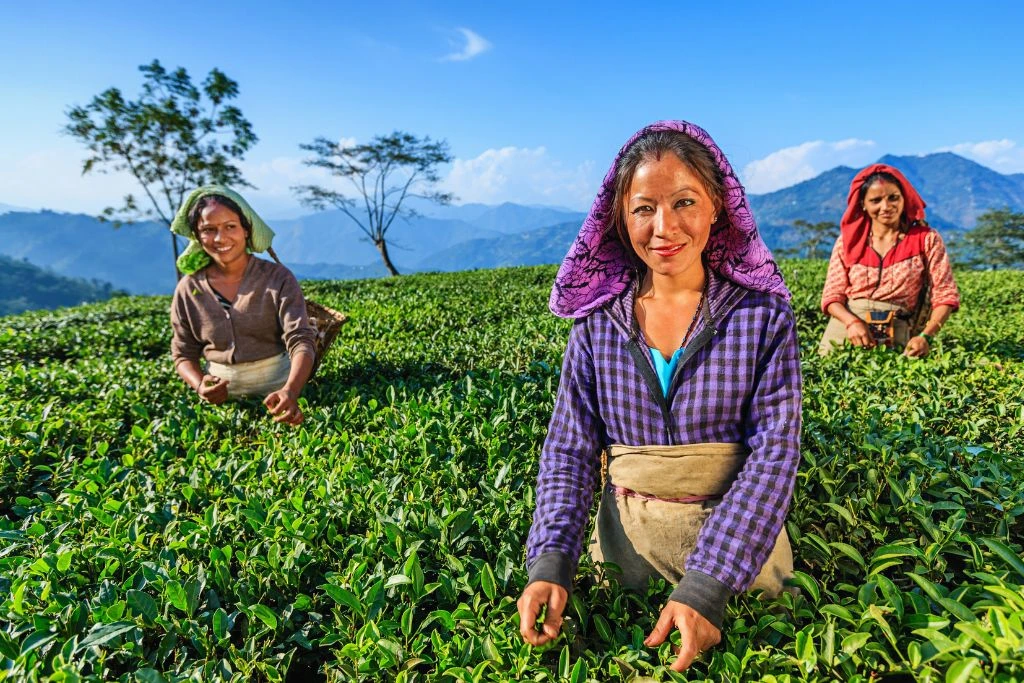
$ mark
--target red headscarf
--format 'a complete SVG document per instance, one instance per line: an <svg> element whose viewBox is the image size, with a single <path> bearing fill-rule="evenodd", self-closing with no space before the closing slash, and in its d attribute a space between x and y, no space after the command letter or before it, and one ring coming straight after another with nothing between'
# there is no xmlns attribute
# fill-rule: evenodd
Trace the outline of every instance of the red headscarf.
<svg viewBox="0 0 1024 683"><path fill-rule="evenodd" d="M909 226L924 221L926 203L900 171L893 167L883 164L874 164L862 170L854 177L850 187L847 207L841 222L841 233L843 241L845 263L849 266L858 262L869 245L871 219L864 213L859 196L860 190L867 178L876 173L883 172L890 174L897 179L902 187L904 202L904 215Z"/></svg>

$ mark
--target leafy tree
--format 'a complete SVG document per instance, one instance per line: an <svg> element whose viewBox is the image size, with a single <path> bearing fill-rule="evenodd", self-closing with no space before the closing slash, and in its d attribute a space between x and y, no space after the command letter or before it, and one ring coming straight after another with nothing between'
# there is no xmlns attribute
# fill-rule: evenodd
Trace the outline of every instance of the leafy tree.
<svg viewBox="0 0 1024 683"><path fill-rule="evenodd" d="M778 250L781 256L802 256L809 259L821 259L828 258L832 244L838 235L839 225L834 222L826 221L813 224L800 218L793 223L798 242L796 247L787 248Z"/></svg>
<svg viewBox="0 0 1024 683"><path fill-rule="evenodd" d="M374 137L369 143L346 146L321 137L299 147L313 153L313 157L303 162L308 166L326 169L332 176L348 180L355 194L350 195L317 185L296 186L292 188L298 195L301 202L318 210L335 207L352 219L378 250L390 275L399 275L388 254L388 232L396 218L408 219L420 214L404 201L412 196L445 205L452 201L454 195L434 189L440 179L437 169L438 165L451 162L452 158L446 141L433 141L428 137L419 138L409 133L396 131L388 135ZM362 198L362 207L357 209L357 198Z"/></svg>
<svg viewBox="0 0 1024 683"><path fill-rule="evenodd" d="M129 193L120 209L107 207L99 218L114 221L116 225L144 218L156 218L168 226L188 192L198 186L209 183L251 187L236 164L258 139L239 109L225 103L238 96L238 84L215 67L198 88L183 67L168 72L157 60L138 68L145 75L141 95L136 100L126 99L118 88L110 88L97 95L86 106L74 106L67 111L68 122L65 132L83 143L91 154L84 162L82 172L128 172L141 186L145 198L141 200ZM173 233L171 237L175 261L179 253L179 245Z"/></svg>
<svg viewBox="0 0 1024 683"><path fill-rule="evenodd" d="M1024 267L1024 213L1013 212L1008 208L991 210L978 217L976 227L965 234L961 242L962 249L967 255L966 261L970 266L994 269Z"/></svg>

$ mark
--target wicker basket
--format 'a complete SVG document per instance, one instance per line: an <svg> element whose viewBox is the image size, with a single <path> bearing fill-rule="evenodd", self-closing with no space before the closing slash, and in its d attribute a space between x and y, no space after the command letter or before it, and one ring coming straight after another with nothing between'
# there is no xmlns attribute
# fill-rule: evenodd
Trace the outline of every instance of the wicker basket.
<svg viewBox="0 0 1024 683"><path fill-rule="evenodd" d="M306 303L307 316L316 336L314 341L315 349L314 364L310 375L312 379L342 326L348 320L346 315L308 299Z"/></svg>

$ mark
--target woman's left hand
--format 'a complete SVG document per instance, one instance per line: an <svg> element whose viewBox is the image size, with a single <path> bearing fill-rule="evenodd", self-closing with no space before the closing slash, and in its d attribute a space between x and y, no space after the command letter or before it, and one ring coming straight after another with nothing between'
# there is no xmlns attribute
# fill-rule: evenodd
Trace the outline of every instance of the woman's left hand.
<svg viewBox="0 0 1024 683"><path fill-rule="evenodd" d="M273 416L275 422L288 424L296 426L303 422L304 416L297 402L297 396L294 396L288 388L283 388L267 395L263 402Z"/></svg>
<svg viewBox="0 0 1024 683"><path fill-rule="evenodd" d="M657 647L667 639L674 625L680 632L681 642L677 659L671 664L671 669L680 672L688 668L701 653L721 642L721 631L690 606L670 599L662 610L658 621L654 629L644 642L647 647Z"/></svg>
<svg viewBox="0 0 1024 683"><path fill-rule="evenodd" d="M930 350L930 346L928 340L919 335L910 338L902 355L909 357L922 357L927 356Z"/></svg>

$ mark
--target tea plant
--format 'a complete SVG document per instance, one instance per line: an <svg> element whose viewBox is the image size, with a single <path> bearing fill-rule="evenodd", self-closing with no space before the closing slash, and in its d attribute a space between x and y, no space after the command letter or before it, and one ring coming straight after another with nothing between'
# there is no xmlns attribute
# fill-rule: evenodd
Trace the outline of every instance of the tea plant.
<svg viewBox="0 0 1024 683"><path fill-rule="evenodd" d="M256 401L213 407L196 402L169 366L168 298L128 298L70 309L0 318L0 449L0 681L126 681L426 681L831 680L1008 681L1024 679L1024 272L958 272L964 300L927 360L913 361L888 352L844 350L822 359L815 352L825 319L818 309L824 264L788 260L783 267L794 294L805 372L803 463L788 523L797 566L793 592L771 602L740 595L729 606L722 642L682 676L668 671L671 644L654 651L641 645L671 587L657 584L641 595L601 581L596 568L584 559L559 642L535 651L519 639L515 601L525 582L524 544L534 505L533 486L569 325L545 310L554 268L524 268L358 282L306 283L306 294L352 317L302 401L307 420L299 430L274 425Z"/></svg>

